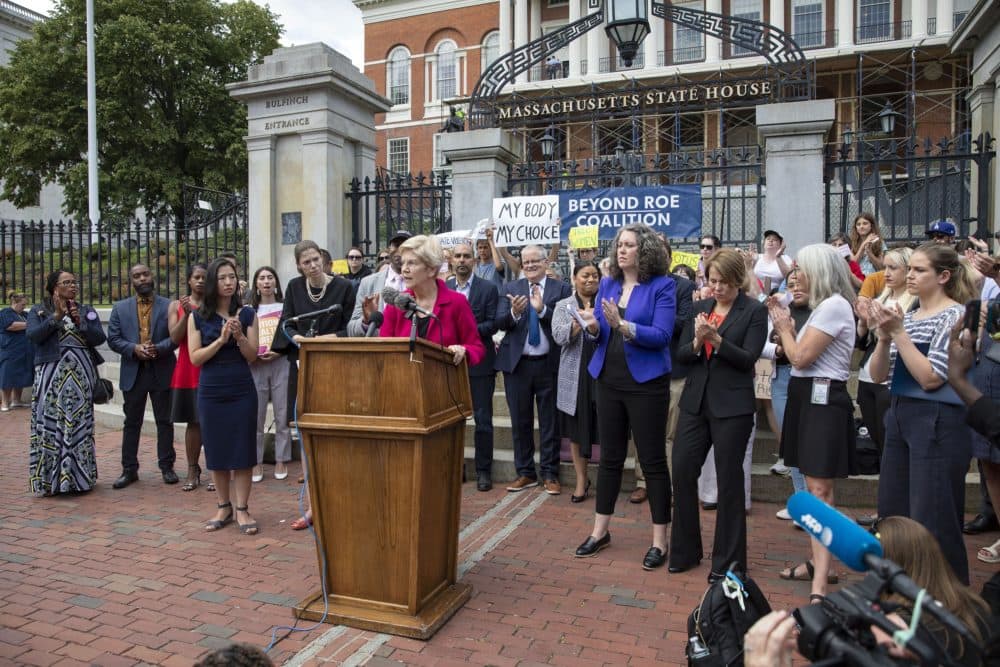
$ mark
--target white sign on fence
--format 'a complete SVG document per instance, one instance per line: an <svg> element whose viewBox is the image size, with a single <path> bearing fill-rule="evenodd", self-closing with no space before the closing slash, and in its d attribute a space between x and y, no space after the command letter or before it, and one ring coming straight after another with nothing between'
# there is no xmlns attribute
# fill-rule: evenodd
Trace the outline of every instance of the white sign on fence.
<svg viewBox="0 0 1000 667"><path fill-rule="evenodd" d="M537 244L544 245L559 243L559 195L535 196L497 198L493 200L494 240L496 246L501 247Z"/></svg>

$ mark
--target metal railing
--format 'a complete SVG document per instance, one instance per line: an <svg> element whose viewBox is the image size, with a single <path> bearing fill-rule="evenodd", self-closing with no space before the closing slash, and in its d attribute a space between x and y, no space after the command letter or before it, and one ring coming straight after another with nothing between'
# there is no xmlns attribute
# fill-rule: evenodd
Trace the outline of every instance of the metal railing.
<svg viewBox="0 0 1000 667"><path fill-rule="evenodd" d="M599 61L599 72L603 73L624 71L640 69L644 68L644 53L640 51L636 55L631 65L626 65L620 57L602 57Z"/></svg>
<svg viewBox="0 0 1000 667"><path fill-rule="evenodd" d="M150 267L156 280L158 293L173 299L187 293L186 274L188 265L199 262L209 262L224 253L235 253L242 280L252 268L246 266L248 245L246 199L198 225L180 225L173 221L147 220L131 220L100 231L92 231L88 223L69 221L20 221L0 220L0 287L4 294L12 290L27 294L32 303L39 303L46 294L44 288L46 276L57 269L72 272L80 282L79 301L90 304L108 304L131 295L129 272L132 266L142 263Z"/></svg>
<svg viewBox="0 0 1000 667"><path fill-rule="evenodd" d="M879 140L857 142L829 148L825 181L826 235L848 231L855 217L862 211L872 212L878 220L882 236L887 242L922 240L927 225L935 219L952 218L958 222L958 236L965 237L970 233L969 222L977 221L977 230L989 229L989 164L995 156L990 135L985 134L970 142L967 134L954 139L942 139L935 144L926 139L922 147L913 141ZM978 197L973 210L971 195L973 179L976 179Z"/></svg>
<svg viewBox="0 0 1000 667"><path fill-rule="evenodd" d="M416 234L433 234L448 231L452 229L451 208L451 176L448 170L435 171L430 174L393 174L380 169L374 178L366 177L363 181L357 178L352 179L349 190L344 196L351 201L352 221L352 244L361 248L366 256L375 255L381 250L392 233L399 230L406 230Z"/></svg>
<svg viewBox="0 0 1000 667"><path fill-rule="evenodd" d="M875 43L909 38L912 33L911 31L912 21L902 21L893 23L882 23L862 25L855 26L855 43L860 44Z"/></svg>
<svg viewBox="0 0 1000 667"><path fill-rule="evenodd" d="M794 33L792 37L803 50L821 48L829 48L837 45L839 36L837 30L828 30L824 31Z"/></svg>
<svg viewBox="0 0 1000 667"><path fill-rule="evenodd" d="M671 64L677 64L699 62L705 60L705 49L704 44L694 47L677 48L670 51L657 51L657 66L663 66ZM669 62L665 61L668 54L670 58Z"/></svg>

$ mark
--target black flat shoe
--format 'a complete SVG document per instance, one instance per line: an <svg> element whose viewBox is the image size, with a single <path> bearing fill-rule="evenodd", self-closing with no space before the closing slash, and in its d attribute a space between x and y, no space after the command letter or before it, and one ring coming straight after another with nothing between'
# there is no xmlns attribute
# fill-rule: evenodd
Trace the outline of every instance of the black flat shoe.
<svg viewBox="0 0 1000 667"><path fill-rule="evenodd" d="M649 549L645 555L642 564L643 569L649 571L661 567L666 561L666 554L658 548L654 546Z"/></svg>
<svg viewBox="0 0 1000 667"><path fill-rule="evenodd" d="M710 585L718 582L725 578L726 574L721 574L713 571L708 574L707 580L709 585Z"/></svg>
<svg viewBox="0 0 1000 667"><path fill-rule="evenodd" d="M179 477L173 469L166 469L161 472L164 483L170 485L179 483Z"/></svg>
<svg viewBox="0 0 1000 667"><path fill-rule="evenodd" d="M575 557L590 557L595 555L610 544L610 532L607 532L604 537L597 539L590 536L576 549Z"/></svg>
<svg viewBox="0 0 1000 667"><path fill-rule="evenodd" d="M708 511L713 511L717 510L718 504L714 503L703 502L702 505L703 510Z"/></svg>
<svg viewBox="0 0 1000 667"><path fill-rule="evenodd" d="M684 566L672 565L668 566L668 572L675 574L685 572L694 568L700 565L700 560L690 565Z"/></svg>
<svg viewBox="0 0 1000 667"><path fill-rule="evenodd" d="M583 495L578 496L576 495L571 495L570 499L572 503L580 503L587 499L589 495L589 490L591 486L591 482L588 477Z"/></svg>
<svg viewBox="0 0 1000 667"><path fill-rule="evenodd" d="M962 530L964 534L974 535L986 532L991 532L1000 529L1000 524L995 514L988 517L982 514L978 514L974 519L964 524Z"/></svg>
<svg viewBox="0 0 1000 667"><path fill-rule="evenodd" d="M122 489L139 480L137 471L126 470L114 481L112 485L114 489Z"/></svg>
<svg viewBox="0 0 1000 667"><path fill-rule="evenodd" d="M485 474L479 474L477 477L477 490L481 492L486 492L491 490L493 486L492 481L490 476Z"/></svg>

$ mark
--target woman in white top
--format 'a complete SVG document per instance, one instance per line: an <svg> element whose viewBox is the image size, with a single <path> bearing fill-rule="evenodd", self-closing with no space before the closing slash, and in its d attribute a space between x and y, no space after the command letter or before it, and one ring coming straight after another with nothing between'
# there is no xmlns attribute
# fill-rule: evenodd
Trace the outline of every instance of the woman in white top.
<svg viewBox="0 0 1000 667"><path fill-rule="evenodd" d="M758 257L753 267L753 271L758 280L763 284L763 291L766 295L782 284L793 266L793 261L788 255L784 254L786 249L783 237L775 230L765 230L763 240L763 251Z"/></svg>
<svg viewBox="0 0 1000 667"><path fill-rule="evenodd" d="M869 329L867 320L872 299L859 296L855 304L855 311L858 317L857 326L858 346L865 351L858 377L857 401L862 414L862 422L867 428L880 453L884 445L884 418L890 403L888 383L877 383L872 380L869 365L877 340L877 332ZM915 305L916 296L908 292L906 285L906 276L909 264L909 259L913 251L909 248L905 247L886 252L884 258L885 289L876 300L890 309L897 303L905 314Z"/></svg>
<svg viewBox="0 0 1000 667"><path fill-rule="evenodd" d="M253 470L252 479L255 483L263 480L263 468L264 439L268 401L273 404L275 434L274 447L275 458L274 477L279 480L285 479L288 474L286 463L291 460L291 447L287 413L289 370L289 365L280 354L270 349L270 343L264 336L265 331L275 332L283 309L281 286L275 270L267 265L258 269L254 275L251 302L256 311L260 328L261 344L257 359L250 367L258 396L257 435L257 464Z"/></svg>
<svg viewBox="0 0 1000 667"><path fill-rule="evenodd" d="M879 339L868 368L874 382L890 381L891 404L885 419L886 430L878 493L878 516L907 516L924 525L935 536L959 580L969 584L968 559L961 529L964 509L965 479L971 458L971 431L965 423L965 406L946 383L947 377L949 332L963 315L963 303L979 293L953 247L929 242L919 247L910 257L906 288L919 299L919 308L904 314L898 304L890 309L875 301L870 304L868 327L879 329Z"/></svg>
<svg viewBox="0 0 1000 667"><path fill-rule="evenodd" d="M853 403L846 387L855 341L855 332L852 303L855 297L846 264L833 247L825 244L805 246L797 255L797 276L800 289L808 293L812 312L800 331L796 332L789 310L773 297L768 300L774 329L778 333L784 353L792 366L787 405L782 427L781 450L786 465L798 467L805 477L808 491L832 506L834 501L834 478L846 478L855 468L855 434L853 418ZM828 583L831 555L823 545L812 540L812 567L806 562L805 568L812 576L810 601L822 600ZM796 568L787 573L794 577Z"/></svg>

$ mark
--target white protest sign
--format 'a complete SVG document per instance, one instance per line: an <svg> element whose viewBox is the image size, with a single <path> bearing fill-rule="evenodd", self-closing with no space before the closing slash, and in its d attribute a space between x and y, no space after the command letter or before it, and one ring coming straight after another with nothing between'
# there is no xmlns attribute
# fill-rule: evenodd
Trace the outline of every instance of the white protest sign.
<svg viewBox="0 0 1000 667"><path fill-rule="evenodd" d="M547 245L559 243L559 195L535 196L497 198L493 200L494 242L497 247L520 246L535 244Z"/></svg>
<svg viewBox="0 0 1000 667"><path fill-rule="evenodd" d="M456 230L458 231L445 232L434 235L439 242L442 248L450 248L462 244L468 244L472 245L473 230Z"/></svg>

